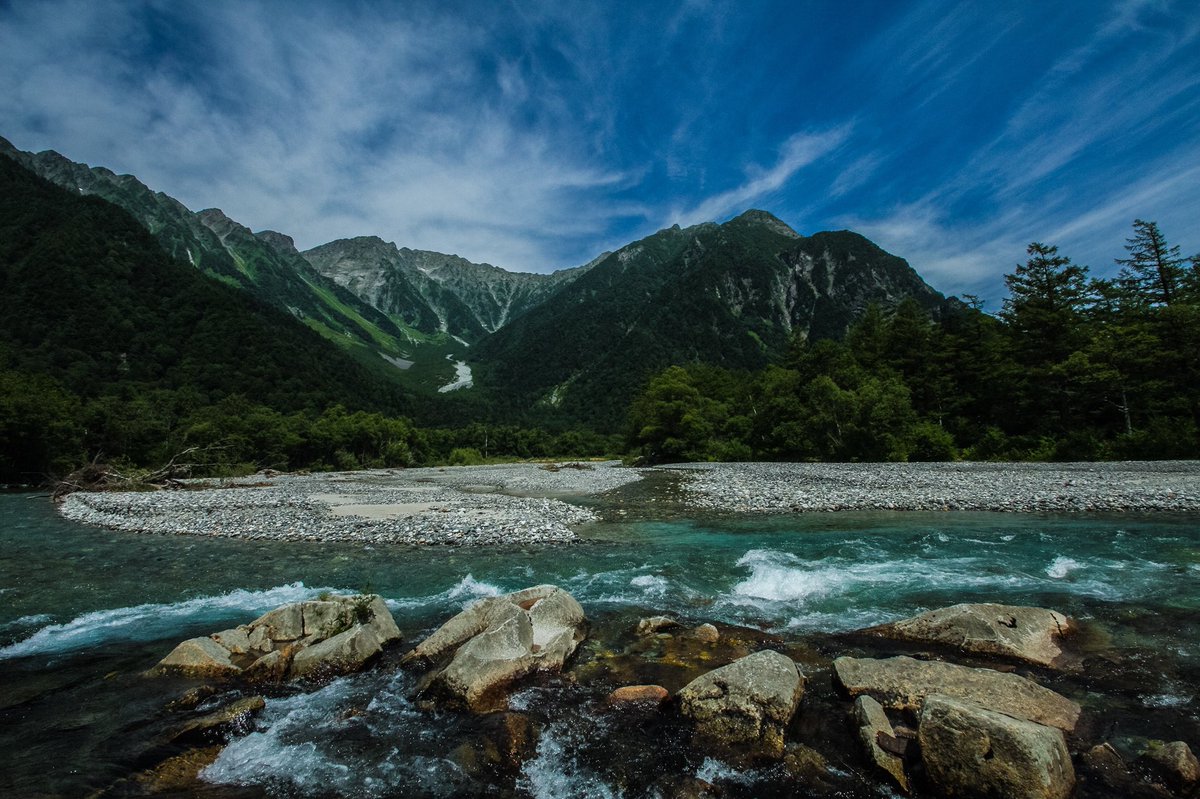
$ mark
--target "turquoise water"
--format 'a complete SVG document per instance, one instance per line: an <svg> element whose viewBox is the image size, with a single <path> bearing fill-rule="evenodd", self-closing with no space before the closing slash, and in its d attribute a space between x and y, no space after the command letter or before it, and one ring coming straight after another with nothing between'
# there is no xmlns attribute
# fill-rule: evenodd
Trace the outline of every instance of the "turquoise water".
<svg viewBox="0 0 1200 799"><path fill-rule="evenodd" d="M0 748L15 755L0 767L0 794L60 792L71 795L106 786L137 767L162 731L162 707L182 686L139 677L180 639L248 621L267 609L329 590L370 590L385 596L406 639L416 638L473 599L538 583L559 583L574 594L594 620L625 623L649 612L673 612L689 620L745 625L798 641L814 637L828 647L838 634L957 602L985 601L1052 606L1100 629L1112 662L1134 663L1144 678L1120 697L1123 725L1137 727L1137 707L1161 712L1170 725L1194 728L1199 714L1196 679L1200 650L1200 519L1193 517L1049 517L973 513L813 514L795 517L596 524L577 547L498 550L378 548L351 545L266 544L223 539L139 536L94 529L63 521L47 500L6 494L0 500ZM431 720L406 702L407 675L388 671L338 681L316 693L271 699L258 732L232 744L208 774L215 785L238 784L257 794L451 795L473 791L439 746L452 719ZM605 722L589 711L545 732L539 755L509 787L520 795L571 796L576 784L590 787L579 796L622 792L571 752L583 729ZM366 728L347 731L331 720L339 707L373 705ZM397 745L397 728L427 731Z"/></svg>

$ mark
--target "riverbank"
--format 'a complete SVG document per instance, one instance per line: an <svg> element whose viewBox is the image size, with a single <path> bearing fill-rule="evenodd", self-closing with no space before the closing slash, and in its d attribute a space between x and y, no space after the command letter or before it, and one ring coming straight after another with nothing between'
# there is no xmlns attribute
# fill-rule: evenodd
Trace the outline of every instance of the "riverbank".
<svg viewBox="0 0 1200 799"><path fill-rule="evenodd" d="M686 513L786 513L822 511L937 511L950 510L1057 513L1094 512L1200 512L1200 461L1051 464L1013 463L862 464L735 463L727 464L684 464L648 469L627 468L614 461L583 464L513 464L248 478L218 487L166 492L73 493L61 506L62 515L73 521L137 533L218 536L256 540L329 541L431 545L559 544L574 541L576 527L599 519L595 510L564 500L591 497L602 507L606 495L658 471L683 477L671 499Z"/></svg>

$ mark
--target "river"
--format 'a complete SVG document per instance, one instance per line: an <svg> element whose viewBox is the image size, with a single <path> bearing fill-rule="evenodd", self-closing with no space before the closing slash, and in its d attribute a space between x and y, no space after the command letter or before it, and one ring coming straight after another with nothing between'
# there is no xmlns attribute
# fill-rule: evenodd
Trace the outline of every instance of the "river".
<svg viewBox="0 0 1200 799"><path fill-rule="evenodd" d="M691 623L707 621L754 628L826 661L850 642L842 633L957 602L990 601L1051 607L1083 620L1107 669L1094 686L1078 679L1061 689L1110 726L1109 739L1160 737L1200 742L1200 519L1194 516L1045 516L975 513L829 513L753 518L641 519L591 525L576 546L503 549L388 548L346 544L278 543L117 533L65 522L46 499L11 493L0 500L0 795L81 795L113 785L145 765L166 726L163 708L185 686L140 676L180 640L249 621L269 608L329 591L372 591L385 597L407 642L413 642L473 599L541 583L561 584L581 602L603 642L585 643L579 662L593 662L643 616L667 611ZM234 741L205 773L212 796L452 795L587 796L654 794L631 770L681 769L728 784L730 795L770 795L770 771L741 773L674 749L625 753L626 772L611 766L612 753L591 752L609 722L576 687L534 687L516 697L516 705L553 704L535 756L505 782L482 779L452 753L475 722L420 710L409 700L410 676L385 666L306 693L271 696L254 732ZM877 795L827 753L847 795ZM821 724L804 730L817 745Z"/></svg>

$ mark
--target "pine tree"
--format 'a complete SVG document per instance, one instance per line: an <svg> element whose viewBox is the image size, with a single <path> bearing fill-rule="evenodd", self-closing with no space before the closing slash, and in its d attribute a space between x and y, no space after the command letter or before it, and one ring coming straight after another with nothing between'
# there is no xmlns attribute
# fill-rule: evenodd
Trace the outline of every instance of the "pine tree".
<svg viewBox="0 0 1200 799"><path fill-rule="evenodd" d="M1178 293L1186 276L1184 266L1187 260L1180 256L1180 247L1168 245L1156 223L1138 219L1133 222L1134 236L1128 239L1125 248L1131 257L1124 259L1116 259L1116 263L1125 267L1121 273L1122 280L1152 304L1169 306L1178 299Z"/></svg>
<svg viewBox="0 0 1200 799"><path fill-rule="evenodd" d="M1014 273L1004 277L1010 293L1001 315L1008 322L1016 340L1018 355L1030 364L1061 362L1077 348L1082 313L1090 298L1087 280L1088 267L1072 264L1070 258L1058 255L1058 248L1035 242L1027 247L1029 258L1025 264L1018 265Z"/></svg>

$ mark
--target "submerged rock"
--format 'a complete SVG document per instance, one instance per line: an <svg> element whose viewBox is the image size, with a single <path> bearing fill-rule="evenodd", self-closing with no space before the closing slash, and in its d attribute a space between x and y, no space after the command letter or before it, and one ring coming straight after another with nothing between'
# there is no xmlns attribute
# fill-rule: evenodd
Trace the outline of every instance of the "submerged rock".
<svg viewBox="0 0 1200 799"><path fill-rule="evenodd" d="M870 695L887 708L919 712L928 696L936 694L967 700L989 709L1070 732L1074 730L1081 712L1079 705L1054 692L1018 675L933 661L921 661L902 656L882 660L839 657L833 664L835 682L851 696Z"/></svg>
<svg viewBox="0 0 1200 799"><path fill-rule="evenodd" d="M247 732L252 719L265 708L265 699L259 695L238 700L223 708L186 723L171 735L172 742L210 742L215 738Z"/></svg>
<svg viewBox="0 0 1200 799"><path fill-rule="evenodd" d="M921 714L918 733L922 757L929 779L944 792L952 796L986 796L1016 799L1065 799L1074 789L1075 775L1062 730L986 709L973 702L935 694L926 698Z"/></svg>
<svg viewBox="0 0 1200 799"><path fill-rule="evenodd" d="M384 601L378 595L359 595L293 603L276 608L248 624L182 642L155 666L151 674L175 673L204 678L240 677L255 682L270 682L309 676L329 676L356 671L381 652L385 645L400 638L400 633Z"/></svg>
<svg viewBox="0 0 1200 799"><path fill-rule="evenodd" d="M903 749L908 739L897 739L894 730L881 705L868 695L860 695L854 704L853 715L859 731L859 737L869 758L882 771L889 775L898 787L906 793L910 792L910 784L904 768L904 761L901 753L894 750ZM883 744L892 741L903 741L903 744L885 749Z"/></svg>
<svg viewBox="0 0 1200 799"><path fill-rule="evenodd" d="M864 631L889 638L950 646L971 654L1004 656L1043 666L1053 666L1061 662L1063 651L1059 644L1062 638L1074 631L1076 625L1063 614L1049 609L985 603L981 604L960 604L927 612L914 617L872 628Z"/></svg>
<svg viewBox="0 0 1200 799"><path fill-rule="evenodd" d="M405 656L403 662L407 665L427 665L447 657L452 658L430 681L430 688L450 699L451 704L460 704L475 712L486 712L503 706L505 688L535 671L558 672L585 637L586 618L582 608L569 593L553 585L540 585L500 597L487 598L457 614Z"/></svg>
<svg viewBox="0 0 1200 799"><path fill-rule="evenodd" d="M1189 746L1182 740L1168 743L1154 742L1139 758L1139 763L1145 766L1157 777L1167 784L1171 789L1181 793L1189 791L1200 782L1200 764Z"/></svg>
<svg viewBox="0 0 1200 799"><path fill-rule="evenodd" d="M784 753L784 730L797 709L804 692L804 677L791 659L773 650L765 650L747 656L696 678L677 693L681 712L695 723L697 737L704 743L720 747L749 748L753 753L778 758Z"/></svg>

